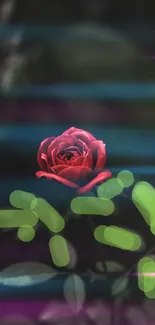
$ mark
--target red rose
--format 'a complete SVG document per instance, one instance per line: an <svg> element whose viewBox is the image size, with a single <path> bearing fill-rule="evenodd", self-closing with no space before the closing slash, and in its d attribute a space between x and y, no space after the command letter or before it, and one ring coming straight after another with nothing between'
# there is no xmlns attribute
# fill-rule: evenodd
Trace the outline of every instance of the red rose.
<svg viewBox="0 0 155 325"><path fill-rule="evenodd" d="M44 140L40 145L38 152L37 158L39 166L41 170L35 174L39 178L43 176L49 179L54 179L68 186L78 189L78 193L81 194L86 192L92 189L96 184L101 183L107 178L111 177L111 172L107 170L101 171L104 167L106 159L106 150L104 142L97 139L87 131L73 127L66 131L61 135L57 137L51 137ZM84 186L80 186L81 182L82 181L86 182Z"/></svg>

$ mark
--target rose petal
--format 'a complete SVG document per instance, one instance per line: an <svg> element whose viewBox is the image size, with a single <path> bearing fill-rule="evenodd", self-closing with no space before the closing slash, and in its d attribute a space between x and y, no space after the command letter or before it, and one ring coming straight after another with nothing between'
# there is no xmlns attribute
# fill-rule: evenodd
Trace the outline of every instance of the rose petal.
<svg viewBox="0 0 155 325"><path fill-rule="evenodd" d="M66 147L70 146L71 142L71 139L67 139L66 137L66 141L62 141L57 145L57 149L56 153L57 155L61 152L66 149ZM64 139L63 137L62 139Z"/></svg>
<svg viewBox="0 0 155 325"><path fill-rule="evenodd" d="M72 137L68 135L69 136L65 135L61 135L56 138L55 139L51 144L48 149L48 153L49 153L55 148L57 148L56 155L61 151L66 148L75 144L76 139L73 135Z"/></svg>
<svg viewBox="0 0 155 325"><path fill-rule="evenodd" d="M44 170L46 171L50 171L48 170L48 166L46 160L47 159L43 159L43 155L44 155L46 156L47 155L42 153L42 155L40 152L37 158L39 167Z"/></svg>
<svg viewBox="0 0 155 325"><path fill-rule="evenodd" d="M86 175L92 174L92 170L90 168L83 166L76 166L72 167L73 166L69 167L63 170L59 173L59 177L60 176L64 178L68 179L72 181L76 181L83 177L88 176Z"/></svg>
<svg viewBox="0 0 155 325"><path fill-rule="evenodd" d="M90 149L89 151L85 156L83 160L82 166L83 166L87 167L92 168L93 164L93 161L92 152Z"/></svg>
<svg viewBox="0 0 155 325"><path fill-rule="evenodd" d="M62 135L70 135L77 130L80 130L74 127L72 127L70 128L63 133Z"/></svg>
<svg viewBox="0 0 155 325"><path fill-rule="evenodd" d="M46 169L46 166L45 161L41 159L41 154L43 153L47 154L47 150L49 145L54 141L55 137L50 137L48 138L47 138L43 141L41 143L39 147L39 149L37 155L37 160L40 168L42 169Z"/></svg>
<svg viewBox="0 0 155 325"><path fill-rule="evenodd" d="M98 157L97 160L96 166L95 168L97 169L104 168L104 167L106 160L106 145L101 141L96 141L98 142L97 157Z"/></svg>
<svg viewBox="0 0 155 325"><path fill-rule="evenodd" d="M83 156L78 156L80 157L77 157L73 159L70 160L71 164L71 166L79 166L80 164L80 167L83 161Z"/></svg>
<svg viewBox="0 0 155 325"><path fill-rule="evenodd" d="M112 173L110 171L106 170L100 173L91 181L86 185L78 189L78 193L81 194L82 194L89 191L97 184L101 183L106 179L111 177L112 175Z"/></svg>
<svg viewBox="0 0 155 325"><path fill-rule="evenodd" d="M65 163L64 159L56 157L55 160L56 164L54 165L64 165Z"/></svg>
<svg viewBox="0 0 155 325"><path fill-rule="evenodd" d="M59 165L52 167L52 171L56 174L58 174L63 170L66 168L68 168L68 166L66 165Z"/></svg>
<svg viewBox="0 0 155 325"><path fill-rule="evenodd" d="M51 172L51 167L48 162L48 159L46 154L42 153L41 155L41 159L45 162L46 166L46 169L43 170L48 170L46 171Z"/></svg>
<svg viewBox="0 0 155 325"><path fill-rule="evenodd" d="M80 139L76 139L76 141L77 147L83 149L80 151L82 151L85 152L83 151L88 152L89 148L86 143L82 140Z"/></svg>
<svg viewBox="0 0 155 325"><path fill-rule="evenodd" d="M96 140L96 139L92 134L88 132L83 130L80 130L73 133L73 135L77 138L87 143L88 144L92 141Z"/></svg>
<svg viewBox="0 0 155 325"><path fill-rule="evenodd" d="M92 146L94 150L95 152L96 150L96 155L97 159L96 161L95 170L99 169L103 169L105 165L106 159L106 146L104 142L99 140L92 142Z"/></svg>
<svg viewBox="0 0 155 325"><path fill-rule="evenodd" d="M57 148L54 149L50 152L48 147L48 151L49 163L51 163L51 167L52 166L56 164L56 159L55 161L56 156L56 152Z"/></svg>
<svg viewBox="0 0 155 325"><path fill-rule="evenodd" d="M72 135L85 142L88 143L91 141L93 141L97 139L90 133L84 130L73 127L71 127L71 128L64 132L63 135Z"/></svg>
<svg viewBox="0 0 155 325"><path fill-rule="evenodd" d="M62 183L67 186L74 188L78 188L79 186L76 184L66 179L64 179L64 178L54 174L41 171L37 171L39 172L36 172L36 175L38 178L45 177L48 179L51 179L59 181L61 183Z"/></svg>
<svg viewBox="0 0 155 325"><path fill-rule="evenodd" d="M77 146L72 146L68 147L68 150L71 151L78 151L80 154L80 151Z"/></svg>

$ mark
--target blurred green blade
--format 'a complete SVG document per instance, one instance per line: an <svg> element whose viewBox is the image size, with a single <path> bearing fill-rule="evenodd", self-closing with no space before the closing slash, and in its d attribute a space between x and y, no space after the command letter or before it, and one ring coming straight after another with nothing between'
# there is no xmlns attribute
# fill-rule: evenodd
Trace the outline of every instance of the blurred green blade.
<svg viewBox="0 0 155 325"><path fill-rule="evenodd" d="M107 227L103 225L101 225L97 227L94 232L94 236L97 241L107 245L120 248L124 250L130 250L132 251L139 250L139 249L142 245L141 238L136 234L132 232L119 227L113 226L109 226Z"/></svg>
<svg viewBox="0 0 155 325"><path fill-rule="evenodd" d="M20 227L26 224L33 226L34 226L37 224L38 220L37 216L30 210L0 210L0 228L5 228Z"/></svg>
<svg viewBox="0 0 155 325"><path fill-rule="evenodd" d="M92 215L98 215L107 216L113 213L114 211L114 204L111 200L103 198L89 197L75 197L71 202L71 209L75 214Z"/></svg>

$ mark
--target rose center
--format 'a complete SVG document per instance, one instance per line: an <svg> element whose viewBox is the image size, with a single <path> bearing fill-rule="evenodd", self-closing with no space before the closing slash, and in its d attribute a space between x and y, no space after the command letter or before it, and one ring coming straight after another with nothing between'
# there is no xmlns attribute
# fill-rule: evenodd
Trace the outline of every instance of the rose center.
<svg viewBox="0 0 155 325"><path fill-rule="evenodd" d="M73 157L73 153L68 152L69 153L66 153L65 157L68 161L69 160Z"/></svg>

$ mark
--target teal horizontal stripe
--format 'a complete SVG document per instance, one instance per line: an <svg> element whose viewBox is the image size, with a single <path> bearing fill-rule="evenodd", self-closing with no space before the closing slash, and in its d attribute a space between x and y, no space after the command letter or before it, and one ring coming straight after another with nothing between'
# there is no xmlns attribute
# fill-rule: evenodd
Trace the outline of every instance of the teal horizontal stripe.
<svg viewBox="0 0 155 325"><path fill-rule="evenodd" d="M98 139L102 140L106 143L108 155L112 156L131 157L135 156L137 158L155 158L155 130L143 129L131 129L127 128L107 127L99 127L80 125L74 125L80 128L85 129L94 135ZM35 153L38 149L40 142L47 138L51 136L57 136L63 133L67 129L72 125L65 125L55 124L53 125L46 125L42 126L36 125L37 126L32 125L10 126L8 125L0 127L0 146L3 145L3 150L9 146L14 152L25 153L33 152Z"/></svg>
<svg viewBox="0 0 155 325"><path fill-rule="evenodd" d="M31 26L25 25L7 26L0 24L0 37L2 38L14 36L20 33L21 33L23 38L25 39L32 40L30 39L42 38L47 39L55 37L63 36L64 34L67 35L67 32L72 29L66 26L53 26L49 27L45 26Z"/></svg>
<svg viewBox="0 0 155 325"><path fill-rule="evenodd" d="M50 297L55 299L59 297L63 298L63 290L65 281L65 279L66 281L69 274L65 276L64 275L60 275L53 279L42 284L22 287L14 287L3 285L0 284L0 296L3 300L4 296L6 298L14 298L16 294L17 299L24 298L30 298L28 299L36 298L40 297L41 299ZM85 287L88 297L93 295L93 297L105 297L103 298L110 296L110 292L111 282L115 280L116 276L112 274L111 277L110 281L105 281L101 280L97 281L92 285L90 280L90 276L83 276L79 274L79 275L85 283Z"/></svg>
<svg viewBox="0 0 155 325"><path fill-rule="evenodd" d="M34 86L33 85L27 86L19 86L13 87L8 90L1 88L0 91L0 95L7 96L11 96L27 98L38 98L73 99L90 99L99 100L104 99L102 100L114 99L123 100L127 99L130 100L151 99L155 99L155 83L97 83L87 83L82 84L65 84Z"/></svg>
<svg viewBox="0 0 155 325"><path fill-rule="evenodd" d="M135 166L137 167L131 166L123 166L121 167L122 166L118 167L110 168L110 170L111 170L113 174L117 174L118 173L122 170L127 170L131 171L134 175L150 175L154 176L155 174L155 166Z"/></svg>
<svg viewBox="0 0 155 325"><path fill-rule="evenodd" d="M28 25L30 24L24 25L25 24L19 25L8 25L0 24L0 37L8 37L13 36L18 33L22 33L23 37L29 39L27 40L39 38L49 39L49 37L57 39L58 37L62 37L64 35L68 37L74 37L75 29L77 38L79 30L80 40L83 36L84 39L96 39L96 33L87 33L88 29L92 30L96 30L96 25L95 27L91 24L85 25L81 24L73 24L68 26L68 24L62 25L43 26L39 25ZM123 23L111 25L109 29L112 28L119 31L121 29L129 31L136 37L142 39L146 39L149 41L154 40L154 28L149 28L142 24L136 23L127 23L125 22ZM105 29L105 24L97 26L100 30ZM82 29L86 31L85 33L82 33ZM136 28L136 34L134 33ZM150 32L148 36L148 31Z"/></svg>

